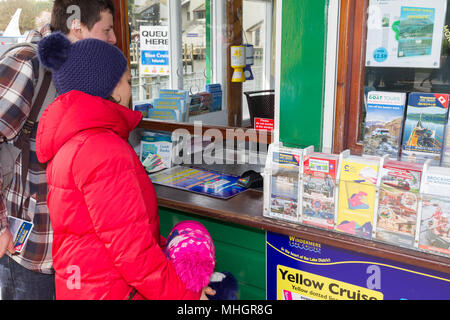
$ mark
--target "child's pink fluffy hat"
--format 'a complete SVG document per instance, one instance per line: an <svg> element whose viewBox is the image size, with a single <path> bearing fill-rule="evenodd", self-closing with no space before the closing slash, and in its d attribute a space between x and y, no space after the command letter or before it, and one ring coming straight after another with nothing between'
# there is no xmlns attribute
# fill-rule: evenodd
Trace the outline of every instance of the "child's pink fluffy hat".
<svg viewBox="0 0 450 320"><path fill-rule="evenodd" d="M175 225L169 235L166 248L165 253L168 258L174 265L178 275L185 284L188 289L194 292L199 292L208 285L211 276L214 270L216 257L214 244L210 235L205 227L201 223L194 221L184 221Z"/></svg>

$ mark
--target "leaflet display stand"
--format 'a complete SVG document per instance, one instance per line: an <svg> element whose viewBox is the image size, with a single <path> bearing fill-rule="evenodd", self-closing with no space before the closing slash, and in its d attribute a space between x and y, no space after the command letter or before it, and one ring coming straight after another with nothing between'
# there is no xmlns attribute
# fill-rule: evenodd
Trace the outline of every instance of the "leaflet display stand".
<svg viewBox="0 0 450 320"><path fill-rule="evenodd" d="M289 148L282 146L282 144L271 144L268 150L268 154L264 171L264 216L288 221L298 223L301 216L300 210L302 203L301 190L303 166L303 156L305 151L314 147L306 149Z"/></svg>

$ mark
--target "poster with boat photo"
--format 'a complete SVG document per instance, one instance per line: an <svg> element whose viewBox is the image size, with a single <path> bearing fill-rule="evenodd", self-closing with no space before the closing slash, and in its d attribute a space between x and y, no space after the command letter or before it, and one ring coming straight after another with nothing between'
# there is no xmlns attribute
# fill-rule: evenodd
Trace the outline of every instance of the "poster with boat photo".
<svg viewBox="0 0 450 320"><path fill-rule="evenodd" d="M448 114L449 94L427 93L409 93L407 112L403 132L401 160L406 161L422 163L429 159L432 165L439 165L444 141L445 127L447 123Z"/></svg>
<svg viewBox="0 0 450 320"><path fill-rule="evenodd" d="M366 67L400 67L423 68L440 68L440 57L447 4L447 0L430 0L426 1L418 0L370 0L366 50Z"/></svg>

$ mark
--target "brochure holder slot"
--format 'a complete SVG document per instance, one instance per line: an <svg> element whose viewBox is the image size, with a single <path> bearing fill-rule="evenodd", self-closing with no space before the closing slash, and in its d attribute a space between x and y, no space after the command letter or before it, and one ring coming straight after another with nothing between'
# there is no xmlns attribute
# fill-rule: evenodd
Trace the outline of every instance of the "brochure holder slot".
<svg viewBox="0 0 450 320"><path fill-rule="evenodd" d="M319 228L407 248L450 257L450 195L446 194L450 188L450 168L430 167L431 160L427 160L423 165L405 162L390 160L387 154L383 157L371 156L353 156L348 149L337 155L315 153L313 146L305 149L287 148L279 144L270 144L264 172L264 216ZM312 163L310 159L327 160L337 159L333 194L328 193L332 188L327 188L325 161ZM313 176L310 166L323 165L323 175ZM383 219L384 210L394 208L392 220ZM411 174L407 185L402 174L406 174L416 171L422 174ZM399 172L389 173L392 168L397 168ZM406 222L400 221L406 215ZM390 174L394 176L385 178Z"/></svg>

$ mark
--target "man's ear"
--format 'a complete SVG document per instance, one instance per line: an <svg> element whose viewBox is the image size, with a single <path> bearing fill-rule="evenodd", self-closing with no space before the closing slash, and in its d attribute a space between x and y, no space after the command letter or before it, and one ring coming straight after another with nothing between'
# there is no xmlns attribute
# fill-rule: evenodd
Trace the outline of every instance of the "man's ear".
<svg viewBox="0 0 450 320"><path fill-rule="evenodd" d="M72 22L71 27L69 32L68 37L72 42L75 42L83 39L80 20L76 19L73 19Z"/></svg>

